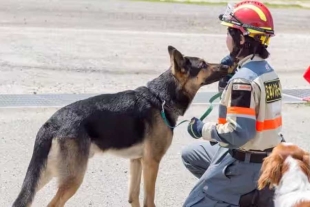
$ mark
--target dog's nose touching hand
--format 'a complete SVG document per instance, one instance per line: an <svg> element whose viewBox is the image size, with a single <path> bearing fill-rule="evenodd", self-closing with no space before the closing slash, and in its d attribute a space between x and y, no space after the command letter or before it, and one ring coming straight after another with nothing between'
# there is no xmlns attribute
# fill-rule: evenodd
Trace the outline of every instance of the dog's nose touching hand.
<svg viewBox="0 0 310 207"><path fill-rule="evenodd" d="M228 73L228 71L230 67L229 65L225 65L221 64L220 66L220 70L226 70Z"/></svg>

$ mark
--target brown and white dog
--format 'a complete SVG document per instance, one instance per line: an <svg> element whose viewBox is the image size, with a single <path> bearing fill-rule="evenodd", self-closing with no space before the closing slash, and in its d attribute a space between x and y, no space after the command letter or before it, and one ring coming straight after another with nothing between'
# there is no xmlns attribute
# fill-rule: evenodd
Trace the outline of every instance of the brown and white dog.
<svg viewBox="0 0 310 207"><path fill-rule="evenodd" d="M269 185L270 188L275 187L275 194L274 201L275 207L310 207L310 154L294 144L288 143L281 143L276 147L274 148L272 152L264 161L262 166L261 173L260 177L258 181L258 189L260 190Z"/></svg>

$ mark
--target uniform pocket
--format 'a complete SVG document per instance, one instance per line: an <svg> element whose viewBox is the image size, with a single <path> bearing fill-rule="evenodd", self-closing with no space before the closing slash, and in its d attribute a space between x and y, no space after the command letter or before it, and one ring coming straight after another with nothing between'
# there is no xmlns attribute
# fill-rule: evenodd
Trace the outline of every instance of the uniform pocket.
<svg viewBox="0 0 310 207"><path fill-rule="evenodd" d="M256 165L254 165L251 163L244 163L239 161L235 161L226 167L224 172L223 173L226 178L230 180L229 185L227 191L231 191L232 194L239 194L240 196L251 191L256 188L256 181L253 179L257 174L259 170Z"/></svg>
<svg viewBox="0 0 310 207"><path fill-rule="evenodd" d="M256 174L257 168L250 163L244 163L229 156L228 156L221 160L221 161L218 165L214 166L210 166L210 168L205 176L205 185L203 188L204 193L209 196L216 200L221 201L225 204L226 203L234 205L238 205L240 198L240 196L251 191L256 188L253 178Z"/></svg>
<svg viewBox="0 0 310 207"><path fill-rule="evenodd" d="M232 178L235 176L237 176L241 174L240 171L241 173L240 169L241 171L239 164L238 166L239 162L239 161L236 160L232 162L227 165L223 168L222 172L224 176L225 177L230 180Z"/></svg>

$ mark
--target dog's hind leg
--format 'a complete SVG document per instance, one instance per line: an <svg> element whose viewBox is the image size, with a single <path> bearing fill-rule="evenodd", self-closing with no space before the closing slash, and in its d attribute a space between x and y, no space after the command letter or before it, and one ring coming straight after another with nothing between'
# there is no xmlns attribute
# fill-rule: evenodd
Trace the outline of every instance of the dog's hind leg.
<svg viewBox="0 0 310 207"><path fill-rule="evenodd" d="M68 200L76 193L83 181L84 175L86 171L88 160L90 145L90 141L88 141L81 143L81 140L67 138L59 141L59 151L57 171L58 171L58 190L55 196L52 200L48 205L48 207L63 207Z"/></svg>
<svg viewBox="0 0 310 207"><path fill-rule="evenodd" d="M128 202L130 203L132 207L140 207L139 197L140 189L141 178L142 170L141 159L131 159L130 162L130 174L129 193L129 198Z"/></svg>
<svg viewBox="0 0 310 207"><path fill-rule="evenodd" d="M18 196L12 205L14 207L30 207L32 203L37 191L38 191L47 183L51 180L51 176L49 172L49 166L48 161L50 154L50 152L52 145L54 127L53 127L47 123L42 127L41 127L37 135L33 151L32 157L29 164L26 175L24 179L22 187L20 192Z"/></svg>
<svg viewBox="0 0 310 207"><path fill-rule="evenodd" d="M52 173L48 170L45 170L45 171L41 173L41 177L37 187L36 192L40 191L43 187L51 181L53 177Z"/></svg>
<svg viewBox="0 0 310 207"><path fill-rule="evenodd" d="M42 170L39 182L37 187L36 192L40 191L42 188L52 180L52 178L57 176L57 157L59 153L59 147L58 143L56 139L54 139L53 141L52 139L52 144L48 157L46 165L46 169Z"/></svg>

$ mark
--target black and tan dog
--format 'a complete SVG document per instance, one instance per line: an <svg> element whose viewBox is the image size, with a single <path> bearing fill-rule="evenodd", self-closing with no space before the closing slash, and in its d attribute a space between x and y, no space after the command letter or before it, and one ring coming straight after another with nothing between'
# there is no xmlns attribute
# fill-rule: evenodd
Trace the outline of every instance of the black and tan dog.
<svg viewBox="0 0 310 207"><path fill-rule="evenodd" d="M170 55L171 67L158 77L152 80L145 86L141 86L134 90L129 90L113 94L103 94L73 103L58 110L40 129L36 138L33 153L20 193L14 203L13 207L26 207L30 206L37 192L54 177L58 177L58 192L48 205L50 207L62 207L75 194L82 182L87 167L88 159L98 152L109 152L130 159L130 174L129 203L135 207L139 207L139 197L141 176L143 171L144 185L144 207L154 207L155 185L160 161L170 145L173 137L173 129L166 125L161 115L162 105L165 101L164 110L171 127L175 124L179 116L185 113L199 88L204 85L211 84L227 74L228 67L218 64L209 64L200 58L184 56L176 49L169 45L168 50Z"/></svg>

